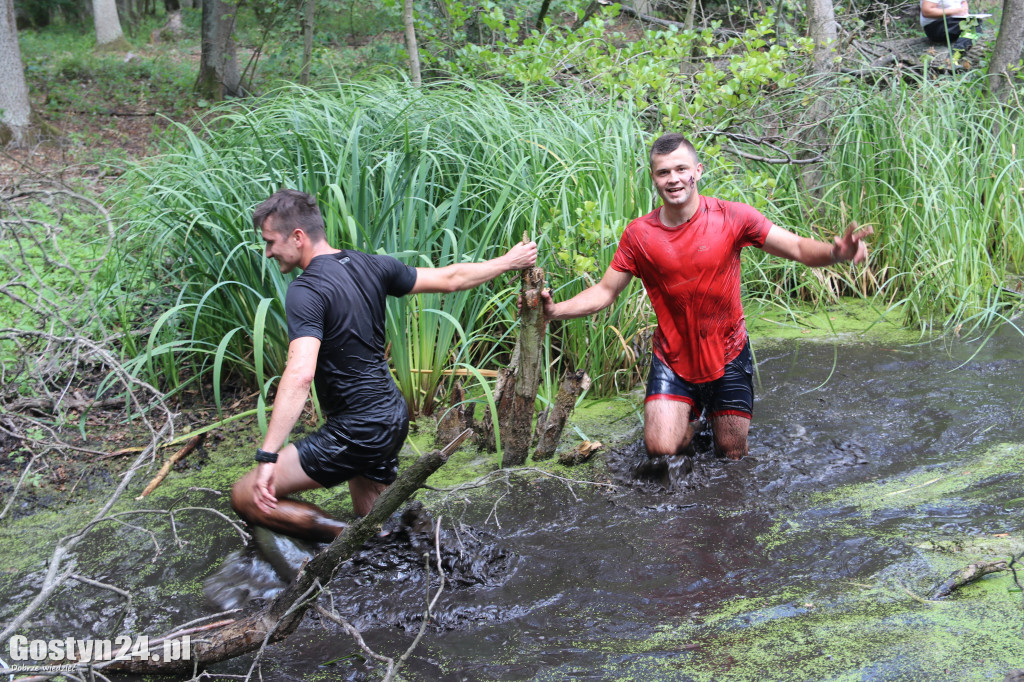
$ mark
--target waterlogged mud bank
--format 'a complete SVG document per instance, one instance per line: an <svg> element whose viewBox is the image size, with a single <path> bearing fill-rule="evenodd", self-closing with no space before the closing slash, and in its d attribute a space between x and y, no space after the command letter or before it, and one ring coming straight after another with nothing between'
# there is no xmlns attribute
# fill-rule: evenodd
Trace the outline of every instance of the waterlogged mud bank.
<svg viewBox="0 0 1024 682"><path fill-rule="evenodd" d="M1024 372L1024 341L1005 332L984 347L814 341L757 342L758 394L749 458L737 463L719 461L705 451L690 478L669 485L633 480L643 452L629 443L607 455L607 467L586 468L591 481L611 480L615 487L575 484L535 474L514 476L457 495L421 494L434 520L440 519L443 563L450 579L425 636L403 673L408 679L797 680L1001 679L1009 668L1024 668L1021 597L1010 573L992 574L936 603L926 598L952 571L976 561L1006 559L1022 548L1024 429L1019 384ZM103 636L161 631L211 612L202 585L243 542L224 520L205 512L183 513L176 526L180 547L166 524L146 523L154 535L113 523L79 551L75 571L133 591L132 604L101 588L71 583L22 632L31 637ZM369 646L392 657L403 652L418 629L428 577L421 556L435 538L407 524L374 541L337 577L322 600L362 630ZM265 680L378 679L382 668L361 658L351 639L331 623L309 616L294 636L269 648L263 664ZM148 504L208 506L228 513L226 499L192 485L224 490L236 471L170 478ZM636 439L636 404L627 399L594 405L579 416L587 437L621 433ZM14 562L5 569L0 622L31 596L39 571ZM467 451L462 464L470 471L493 471L494 457ZM249 658L217 665L217 672L245 674ZM324 500L344 515L344 500ZM432 566L429 583L437 589L437 571ZM5 555L14 540L4 535Z"/></svg>

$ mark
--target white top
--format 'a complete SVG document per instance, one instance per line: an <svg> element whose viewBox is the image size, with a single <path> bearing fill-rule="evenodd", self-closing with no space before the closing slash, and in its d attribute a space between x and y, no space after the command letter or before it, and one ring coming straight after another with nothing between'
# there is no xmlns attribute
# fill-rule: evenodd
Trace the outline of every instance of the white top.
<svg viewBox="0 0 1024 682"><path fill-rule="evenodd" d="M958 8L962 5L962 0L931 0L940 8L944 10ZM942 17L926 17L922 14L919 14L921 27L923 27L934 22L942 19Z"/></svg>

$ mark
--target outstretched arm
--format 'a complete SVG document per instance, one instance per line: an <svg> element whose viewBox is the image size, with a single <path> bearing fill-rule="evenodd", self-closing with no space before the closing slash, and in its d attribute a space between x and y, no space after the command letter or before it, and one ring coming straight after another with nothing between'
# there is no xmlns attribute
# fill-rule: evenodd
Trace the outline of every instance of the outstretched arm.
<svg viewBox="0 0 1024 682"><path fill-rule="evenodd" d="M460 263L438 268L417 268L417 280L410 293L432 293L437 292L446 293L473 288L511 270L520 270L534 266L536 262L538 249L537 244L532 242L517 244L504 255L494 259L479 263Z"/></svg>
<svg viewBox="0 0 1024 682"><path fill-rule="evenodd" d="M547 320L559 320L570 319L589 315L599 311L611 305L630 282L632 278L631 274L615 270L609 266L600 282L588 288L569 300L559 303L554 303L549 291L543 291L542 298L544 309L544 315Z"/></svg>
<svg viewBox="0 0 1024 682"><path fill-rule="evenodd" d="M314 337L299 337L289 344L288 359L277 390L270 422L261 449L275 454L281 449L302 412L314 377L321 340ZM258 464L255 483L254 500L261 510L268 513L277 506L274 485L275 463L263 462Z"/></svg>
<svg viewBox="0 0 1024 682"><path fill-rule="evenodd" d="M867 258L867 247L863 239L873 233L873 228L868 226L858 230L856 223L851 223L843 236L837 236L831 244L799 236L776 225L772 226L762 247L765 252L799 262L810 267L820 267L848 261L859 263Z"/></svg>

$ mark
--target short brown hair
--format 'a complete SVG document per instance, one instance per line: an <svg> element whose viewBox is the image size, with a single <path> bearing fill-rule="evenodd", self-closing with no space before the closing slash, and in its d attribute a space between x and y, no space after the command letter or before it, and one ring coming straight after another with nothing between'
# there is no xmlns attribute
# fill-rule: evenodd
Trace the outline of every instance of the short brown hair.
<svg viewBox="0 0 1024 682"><path fill-rule="evenodd" d="M655 140L650 150L649 159L650 166L653 168L653 157L656 155L663 155L672 153L681 146L688 150L699 163L699 159L696 150L692 143L682 135L677 133L666 133Z"/></svg>
<svg viewBox="0 0 1024 682"><path fill-rule="evenodd" d="M262 230L265 221L271 216L275 217L273 229L283 235L296 228L301 229L315 242L326 239L324 221L315 198L303 192L291 189L281 189L257 206L253 214L253 226L258 231Z"/></svg>

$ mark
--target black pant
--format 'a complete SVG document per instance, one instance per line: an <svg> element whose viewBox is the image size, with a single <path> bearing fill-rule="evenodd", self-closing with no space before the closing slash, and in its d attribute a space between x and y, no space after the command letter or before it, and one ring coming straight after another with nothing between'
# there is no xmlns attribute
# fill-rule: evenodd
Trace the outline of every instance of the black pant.
<svg viewBox="0 0 1024 682"><path fill-rule="evenodd" d="M924 26L924 30L928 38L933 42L951 46L956 49L965 49L970 47L972 43L968 38L961 38L961 27L962 19L950 17L942 17Z"/></svg>

